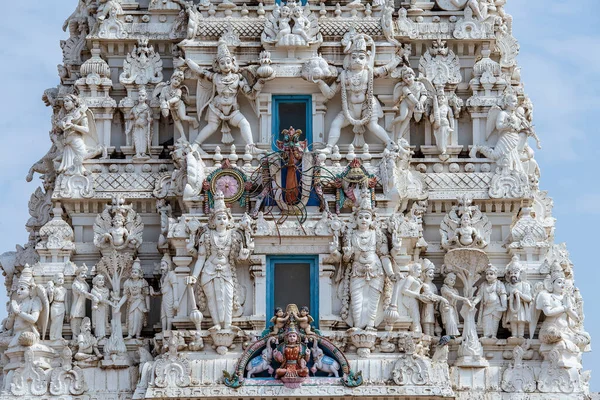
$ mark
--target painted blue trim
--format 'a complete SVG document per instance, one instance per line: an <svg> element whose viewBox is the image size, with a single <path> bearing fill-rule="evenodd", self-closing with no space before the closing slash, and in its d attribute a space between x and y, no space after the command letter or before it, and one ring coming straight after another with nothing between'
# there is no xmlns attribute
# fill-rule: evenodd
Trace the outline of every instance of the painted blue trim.
<svg viewBox="0 0 600 400"><path fill-rule="evenodd" d="M274 302L274 282L275 264L280 264L305 263L310 265L310 314L315 320L314 325L317 329L319 326L319 263L317 255L267 255L266 297L267 311L267 327L270 326L270 319L272 318L275 305ZM298 306L301 307L300 303Z"/></svg>
<svg viewBox="0 0 600 400"><path fill-rule="evenodd" d="M279 105L283 103L302 103L306 105L306 114L305 119L306 123L306 127L294 126L294 128L302 130L305 136L309 146L312 146L313 140L313 127L312 104L312 95L272 95L272 102L272 147L273 151L277 150L276 141L281 133L279 130Z"/></svg>

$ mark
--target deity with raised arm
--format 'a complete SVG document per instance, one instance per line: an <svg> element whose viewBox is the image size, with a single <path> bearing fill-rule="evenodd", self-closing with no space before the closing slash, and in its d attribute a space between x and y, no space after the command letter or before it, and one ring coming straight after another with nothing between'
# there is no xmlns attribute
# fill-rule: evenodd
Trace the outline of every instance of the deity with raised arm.
<svg viewBox="0 0 600 400"><path fill-rule="evenodd" d="M96 276L92 280L93 285L91 293L94 298L92 302L92 323L95 335L98 340L100 340L107 336L108 317L111 305L110 292L108 288L105 284L105 276L100 274Z"/></svg>
<svg viewBox="0 0 600 400"><path fill-rule="evenodd" d="M240 305L237 299L237 284L236 263L240 260L247 260L250 255L251 251L248 247L243 233L234 227L232 215L224 200L223 192L216 192L214 199L214 206L209 217L208 229L201 233L198 239L194 238L190 241L190 245L197 245L197 260L192 274L188 279L187 284L192 285L199 281L199 289L203 291L214 326L210 329L216 331L231 328L234 310L240 309Z"/></svg>
<svg viewBox="0 0 600 400"><path fill-rule="evenodd" d="M440 330L436 314L436 307L438 303L443 307L449 306L448 300L440 296L439 296L437 287L433 282L435 275L435 267L433 263L427 259L423 260L422 284L421 295L420 299L422 303L421 308L421 324L423 329L423 333L430 336L436 336L436 328Z"/></svg>
<svg viewBox="0 0 600 400"><path fill-rule="evenodd" d="M187 115L186 102L189 98L189 89L182 83L184 79L184 73L180 70L174 71L170 81L165 83L159 83L154 91L153 96L159 98L161 111L164 117L172 116L176 131L180 138L186 138L183 122L187 122L191 124L194 129L198 129L199 123L197 119Z"/></svg>
<svg viewBox="0 0 600 400"><path fill-rule="evenodd" d="M413 69L405 65L391 72L391 78L400 78L400 82L396 84L393 91L394 101L394 105L398 112L397 116L392 123L399 126L391 139L396 142L401 138L408 140L410 139L410 123L413 118L416 122L420 121L425 111L425 106L428 96L424 84L416 80L415 73Z"/></svg>
<svg viewBox="0 0 600 400"><path fill-rule="evenodd" d="M137 103L126 117L131 121L127 123L126 132L127 136L132 138L132 142L135 150L135 159L145 159L149 158L151 142L151 130L153 122L152 111L147 102L147 94L146 89L142 87L139 92L139 97Z"/></svg>
<svg viewBox="0 0 600 400"><path fill-rule="evenodd" d="M343 239L342 258L349 270L346 274L349 280L348 285L350 301L350 309L354 328L375 330L375 322L382 295L386 277L396 280L389 254L387 239L386 235L378 226L375 220L377 216L376 211L372 207L370 192L366 189L362 194L359 205L353 212L353 226L349 227Z"/></svg>
<svg viewBox="0 0 600 400"><path fill-rule="evenodd" d="M353 143L355 147L362 148L364 144L365 127L390 148L395 147L386 130L378 124L378 120L383 117L383 111L373 91L374 79L387 76L403 59L397 51L387 65L380 67L374 67L375 53L376 48L373 40L370 36L363 34L357 34L353 29L344 36L342 43L346 55L344 62L344 69L331 86L320 79L315 80L324 96L330 100L341 90L342 104L342 110L333 121L329 132L327 145L323 152L330 155L333 148L338 142L343 128L352 125L355 136Z"/></svg>
<svg viewBox="0 0 600 400"><path fill-rule="evenodd" d="M132 265L131 276L124 282L123 289L123 294L117 306L118 310L127 302L127 329L128 335L125 339L140 338L142 330L146 323L146 316L150 308L150 295L148 282L143 277L143 271L141 265L140 260L136 259Z"/></svg>
<svg viewBox="0 0 600 400"><path fill-rule="evenodd" d="M479 286L478 292L473 302L475 306L476 304L481 303L478 322L483 327L483 337L490 338L496 339L500 321L507 308L507 296L506 289L503 283L498 280L497 273L497 268L490 264L487 268L485 274L486 281Z"/></svg>
<svg viewBox="0 0 600 400"><path fill-rule="evenodd" d="M67 290L64 286L64 273L57 273L53 281L49 282L46 290L48 295L48 299L50 304L50 316L49 339L52 340L59 340L63 338L62 333L66 312Z"/></svg>
<svg viewBox="0 0 600 400"><path fill-rule="evenodd" d="M240 92L251 100L255 100L265 84L265 80L272 77L264 77L258 79L252 87L240 72L235 57L230 53L226 39L221 39L218 45L217 52L212 71L201 67L189 58L186 59L187 66L199 76L197 90L198 118L206 108L207 110L206 118L207 124L200 132L194 143L199 147L221 126L223 144L230 144L234 142L229 126L238 127L244 141L251 149L254 154L258 152L254 142L250 124L246 118L239 109L238 96Z"/></svg>
<svg viewBox="0 0 600 400"><path fill-rule="evenodd" d="M457 280L456 274L450 273L445 276L444 283L440 291L442 297L448 301L441 304L440 311L442 318L442 322L444 326L446 335L455 336L460 336L459 325L459 316L457 308L458 301L463 301L467 306L471 307L471 303L469 299L459 295L458 289L455 288L456 278Z"/></svg>
<svg viewBox="0 0 600 400"><path fill-rule="evenodd" d="M90 289L87 280L88 267L84 265L76 270L75 274L75 278L72 284L71 291L72 289L72 303L70 317L70 323L72 332L74 337L79 334L82 321L86 314L86 300L88 299L94 301L97 299L89 292Z"/></svg>
<svg viewBox="0 0 600 400"><path fill-rule="evenodd" d="M180 5L185 11L188 16L187 32L186 39L190 40L195 38L200 22L202 15L197 6L193 1L177 0L173 0L173 2Z"/></svg>
<svg viewBox="0 0 600 400"><path fill-rule="evenodd" d="M522 280L523 269L518 256L513 256L511 263L506 267L505 277L506 281L505 285L507 293L507 311L505 317L505 322L509 327L511 331L511 337L518 338L524 338L525 332L525 328L530 322L533 316L532 311L532 302L533 298L531 285L526 281ZM534 332L529 332L530 339Z"/></svg>
<svg viewBox="0 0 600 400"><path fill-rule="evenodd" d="M167 254L165 254L162 259L160 265L160 272L161 276L159 282L159 291L155 292L152 286L149 293L153 296L161 296L161 311L160 315L162 328L163 332L171 330L173 322L173 319L179 307L179 300L178 283L176 274L172 267L171 257Z"/></svg>
<svg viewBox="0 0 600 400"><path fill-rule="evenodd" d="M72 173L77 160L82 161L96 156L102 153L103 150L99 143L93 114L84 103L82 99L74 95L67 95L63 101L63 105L64 113L57 125L62 132L59 136L59 142L62 149L62 154L54 160L61 163L56 171L60 173L64 172Z"/></svg>

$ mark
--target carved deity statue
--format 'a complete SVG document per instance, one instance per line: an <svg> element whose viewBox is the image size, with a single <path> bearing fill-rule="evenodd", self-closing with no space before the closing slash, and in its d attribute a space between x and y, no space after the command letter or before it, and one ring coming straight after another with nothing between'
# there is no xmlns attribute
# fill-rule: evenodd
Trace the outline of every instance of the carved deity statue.
<svg viewBox="0 0 600 400"><path fill-rule="evenodd" d="M485 20L488 16L488 11L494 10L496 9L494 4L488 0L437 0L438 5L444 10L457 10L468 9L480 20Z"/></svg>
<svg viewBox="0 0 600 400"><path fill-rule="evenodd" d="M191 40L196 36L200 22L202 18L202 15L198 7L193 1L177 0L171 0L175 3L181 6L185 11L188 17L187 30L186 39ZM203 0L202 4L206 2L206 0Z"/></svg>
<svg viewBox="0 0 600 400"><path fill-rule="evenodd" d="M482 213L478 206L472 206L472 199L467 196L463 196L458 199L458 205L454 206L444 218L440 226L441 242L441 246L446 249L456 247L485 248L490 241L491 231L491 224L486 215Z"/></svg>
<svg viewBox="0 0 600 400"><path fill-rule="evenodd" d="M436 336L436 330L441 331L438 324L436 309L436 305L440 303L440 307L445 307L450 306L449 301L443 297L439 296L437 287L433 282L435 275L435 265L430 261L426 259L423 261L422 286L420 299L423 304L421 306L421 324L423 329L423 333L430 336Z"/></svg>
<svg viewBox="0 0 600 400"><path fill-rule="evenodd" d="M397 281L395 291L399 290L400 303L403 308L405 313L410 317L412 322L409 330L412 332L422 333L420 313L420 307L422 283L420 279L422 268L419 263L414 263L409 266L409 272L407 276L398 282ZM393 299L391 303L395 303Z"/></svg>
<svg viewBox="0 0 600 400"><path fill-rule="evenodd" d="M91 293L94 298L92 302L92 324L96 338L100 340L107 336L108 319L110 308L113 305L110 300L110 291L105 285L105 276L100 274L94 277L92 281L93 285Z"/></svg>
<svg viewBox="0 0 600 400"><path fill-rule="evenodd" d="M462 296L460 296L458 290L454 286L456 282L456 275L453 273L448 273L444 280L444 284L440 290L441 296L447 300L447 302L441 304L440 311L446 335L455 336L460 336L460 332L458 327L459 323L459 316L457 307L458 301L463 301L468 307L472 307L470 300Z"/></svg>
<svg viewBox="0 0 600 400"><path fill-rule="evenodd" d="M146 315L150 308L150 295L148 282L143 277L143 271L139 259L136 259L132 265L131 276L124 282L123 289L123 294L117 306L118 310L127 302L127 329L128 335L125 339L140 338L142 330L146 323Z"/></svg>
<svg viewBox="0 0 600 400"><path fill-rule="evenodd" d="M58 340L62 339L62 332L66 314L67 290L64 286L64 273L57 273L54 280L49 282L46 290L48 295L48 299L50 304L50 316L49 339L52 340Z"/></svg>
<svg viewBox="0 0 600 400"><path fill-rule="evenodd" d="M486 157L496 162L499 167L506 168L507 170L525 173L521 159L521 154L531 129L531 125L525 124L523 119L517 113L519 102L516 94L511 90L506 90L503 96L501 107L496 106L489 110L486 130L487 134L486 139L488 139L493 133L497 132L499 136L498 141L493 148L485 146L477 145L473 146L470 152L470 157L474 159L479 152Z"/></svg>
<svg viewBox="0 0 600 400"><path fill-rule="evenodd" d="M136 249L140 246L142 242L143 224L140 215L135 212L131 206L126 206L123 198L117 196L113 200L111 205L107 205L102 213L96 217L94 225L94 244L102 250L115 250L120 251Z"/></svg>
<svg viewBox="0 0 600 400"><path fill-rule="evenodd" d="M163 332L171 330L173 322L173 319L179 307L179 298L178 283L176 274L172 267L171 257L167 254L165 254L162 259L160 265L160 272L161 276L159 282L159 291L155 292L153 287L150 287L150 294L153 296L161 296L161 311L160 315L162 328Z"/></svg>
<svg viewBox="0 0 600 400"><path fill-rule="evenodd" d="M33 270L27 265L21 273L17 286L16 294L16 298L10 301L9 317L6 323L6 327L12 330L13 337L8 346L9 348L17 346L31 346L39 341L44 336L48 321L49 306L45 291L41 286L37 286L33 279Z"/></svg>
<svg viewBox="0 0 600 400"><path fill-rule="evenodd" d="M282 307L277 307L274 312L274 315L269 322L273 323L272 330L272 335L276 335L283 329L290 319L291 315L283 311Z"/></svg>
<svg viewBox="0 0 600 400"><path fill-rule="evenodd" d="M430 118L432 125L434 136L436 140L436 146L443 156L446 154L448 145L450 141L452 133L454 132L454 115L453 110L450 106L446 95L443 89L439 89L433 99L433 109Z"/></svg>
<svg viewBox="0 0 600 400"><path fill-rule="evenodd" d="M301 331L303 330L306 335L310 335L313 334L311 324L315 321L309 314L309 308L306 306L302 306L297 314L295 311L291 314L294 316L294 320L297 324Z"/></svg>
<svg viewBox="0 0 600 400"><path fill-rule="evenodd" d="M285 335L285 342L273 351L273 357L280 365L275 372L277 379L290 378L307 377L309 373L307 363L310 359L311 354L309 348L300 341L300 337L295 326L291 326Z"/></svg>
<svg viewBox="0 0 600 400"><path fill-rule="evenodd" d="M189 89L182 83L184 79L184 73L180 70L175 70L169 82L163 83L159 83L156 87L153 93L153 97L159 98L161 111L164 117L171 115L175 126L175 130L179 137L186 139L187 137L184 129L183 122L187 122L191 124L194 129L198 129L199 123L197 119L187 115L186 104L189 100Z"/></svg>
<svg viewBox="0 0 600 400"><path fill-rule="evenodd" d="M349 297L350 309L354 328L375 330L375 322L382 295L386 277L395 280L389 253L386 235L378 226L375 220L377 216L375 211L372 207L369 191L363 191L359 205L355 208L352 221L353 225L348 228L343 240L343 263L347 264L346 269L344 287L348 291L344 297Z"/></svg>
<svg viewBox="0 0 600 400"><path fill-rule="evenodd" d="M90 318L86 317L82 319L81 330L76 336L78 349L74 356L74 359L79 362L88 363L94 362L102 358L102 354L99 352L97 340L92 334L91 329L91 323Z"/></svg>
<svg viewBox="0 0 600 400"><path fill-rule="evenodd" d="M84 265L76 270L75 274L75 278L72 284L71 291L72 289L72 303L70 315L70 323L74 338L79 334L82 321L86 314L86 298L95 302L95 298L89 291L89 286L86 280L87 278L88 268Z"/></svg>
<svg viewBox="0 0 600 400"><path fill-rule="evenodd" d="M393 91L394 101L394 105L398 112L397 116L392 123L399 126L392 137L393 142L397 142L399 138L410 139L410 123L413 118L416 122L420 121L425 111L425 105L428 97L426 88L422 82L416 81L414 70L406 65L394 70L391 74L391 78L400 78L400 82L396 84Z"/></svg>
<svg viewBox="0 0 600 400"><path fill-rule="evenodd" d="M318 19L310 10L310 6L303 7L294 0L290 0L281 5L277 4L272 12L267 18L264 30L261 37L263 43L275 44L275 46L284 48L305 47L313 44L322 42L322 37L319 32Z"/></svg>
<svg viewBox="0 0 600 400"><path fill-rule="evenodd" d="M240 92L251 100L255 100L265 84L265 80L272 77L264 77L258 79L252 87L240 72L235 57L231 54L226 40L222 39L219 42L217 52L212 71L201 67L189 58L184 62L199 76L197 90L197 105L198 118L206 108L207 110L206 118L207 124L200 132L194 142L201 151L200 147L221 125L222 139L223 144L230 144L234 142L229 126L238 127L242 137L247 146L250 146L252 153L259 152L254 143L250 124L246 118L239 109L238 96Z"/></svg>
<svg viewBox="0 0 600 400"><path fill-rule="evenodd" d="M74 168L77 162L98 156L103 150L99 143L93 114L84 103L82 99L74 95L67 95L63 101L64 114L57 124L62 133L60 134L58 139L59 145L62 149L62 153L54 160L60 163L57 172L75 173Z"/></svg>
<svg viewBox="0 0 600 400"><path fill-rule="evenodd" d="M188 279L187 284L193 285L199 280L199 286L196 290L201 290L206 299L208 309L214 325L212 329L216 331L223 329L230 329L234 310L239 309L240 305L237 299L237 283L236 264L238 260L247 260L251 251L247 246L243 233L234 227L230 209L225 205L223 192L216 192L214 199L214 206L209 218L208 229L196 239L190 241L190 245L197 245L197 253L198 257L192 274Z"/></svg>
<svg viewBox="0 0 600 400"><path fill-rule="evenodd" d="M375 46L373 39L369 36L364 34L358 34L353 30L344 36L342 43L346 56L344 60L344 69L331 86L321 79L315 80L324 96L328 99L332 99L339 89L341 90L342 102L342 110L333 120L329 133L327 147L322 151L327 154L331 154L333 148L339 140L342 128L352 125L355 135L354 146L362 148L364 144L364 138L365 126L389 147L393 148L394 144L383 127L378 124L378 120L383 117L382 109L373 92L373 86L374 78L387 76L392 70L398 66L402 59L399 53L395 53L392 59L386 66L374 68ZM371 46L370 52L366 49Z"/></svg>
<svg viewBox="0 0 600 400"><path fill-rule="evenodd" d="M147 102L147 93L145 88L141 88L139 92L138 102L127 115L128 122L126 128L126 135L132 139L131 143L132 143L135 150L135 159L149 159L153 119L151 109Z"/></svg>
<svg viewBox="0 0 600 400"><path fill-rule="evenodd" d="M503 314L507 308L507 296L506 289L503 283L497 279L497 268L490 264L485 271L485 279L487 280L480 285L476 296L473 302L474 305L481 303L478 322L483 328L483 337L490 338L496 339L499 323Z"/></svg>
<svg viewBox="0 0 600 400"><path fill-rule="evenodd" d="M519 261L518 256L514 256L510 264L507 266L505 274L506 281L505 285L507 293L507 311L505 315L505 325L509 325L511 332L511 337L520 338L524 338L525 332L525 328L531 321L533 317L532 310L533 302L532 304L533 297L532 288L528 281L522 279L523 267ZM530 331L528 336L532 337L534 333Z"/></svg>

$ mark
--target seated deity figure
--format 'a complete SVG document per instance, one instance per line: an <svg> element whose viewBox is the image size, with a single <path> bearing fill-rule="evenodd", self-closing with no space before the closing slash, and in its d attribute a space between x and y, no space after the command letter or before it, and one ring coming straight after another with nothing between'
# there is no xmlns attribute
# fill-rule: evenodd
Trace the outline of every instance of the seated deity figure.
<svg viewBox="0 0 600 400"><path fill-rule="evenodd" d="M8 320L5 327L12 329L13 337L8 346L9 348L17 346L31 346L40 340L41 335L37 325L40 318L44 318L44 308L48 307L47 300L44 295L45 291L35 285L31 268L26 266L21 273L18 283L16 293L16 298L10 302L10 308ZM45 319L41 321L43 335L47 322L47 313Z"/></svg>
<svg viewBox="0 0 600 400"><path fill-rule="evenodd" d="M80 162L89 158L92 158L102 153L102 148L99 144L94 117L92 113L80 98L74 95L67 95L63 101L64 116L58 122L58 127L63 131L59 137L59 141L62 148L62 155L58 156L54 161L61 162L56 172L72 172L77 160Z"/></svg>
<svg viewBox="0 0 600 400"><path fill-rule="evenodd" d="M375 322L382 294L386 276L395 281L396 277L393 271L389 253L387 239L384 233L378 226L375 220L376 212L372 207L370 194L368 190L362 192L361 199L353 214L353 226L347 230L343 240L343 261L351 271L345 275L349 276L349 286L350 307L354 328L371 330L375 330Z"/></svg>
<svg viewBox="0 0 600 400"><path fill-rule="evenodd" d="M573 305L569 294L565 292L565 275L561 267L556 266L544 283L545 289L539 293L535 301L535 309L542 312L546 316L539 330L539 339L541 343L540 352L546 360L552 351L558 352L559 360L558 365L566 367L580 367L578 357L582 351L590 342L589 334L576 330L572 325L582 320ZM532 327L537 323L537 318L535 318Z"/></svg>
<svg viewBox="0 0 600 400"><path fill-rule="evenodd" d="M281 364L280 365L275 372L277 379L287 378L308 377L309 371L307 363L310 359L310 350L306 345L300 342L300 337L294 325L292 325L286 333L285 336L285 342L273 351L274 360Z"/></svg>
<svg viewBox="0 0 600 400"><path fill-rule="evenodd" d="M217 331L231 328L234 307L239 309L239 304L235 303L236 298L235 294L237 279L235 261L240 260L247 260L250 254L250 250L244 246L244 239L241 232L234 227L232 215L224 200L223 192L216 192L214 199L214 206L209 217L208 229L201 234L197 244L197 260L192 274L188 279L187 283L192 286L199 280L199 289L203 291L211 318L214 325L211 329Z"/></svg>
<svg viewBox="0 0 600 400"><path fill-rule="evenodd" d="M119 309L127 302L127 329L128 335L125 339L140 338L143 327L146 323L146 315L150 308L149 286L147 281L143 277L143 271L139 259L136 259L133 264L130 278L126 280L123 286L123 295L116 308Z"/></svg>
<svg viewBox="0 0 600 400"><path fill-rule="evenodd" d="M161 323L163 332L166 331L171 330L174 317L179 307L178 290L178 283L176 274L172 267L171 257L166 253L160 263L160 271L161 277L159 283L160 290L156 293L153 287L150 287L150 294L153 296L161 296Z"/></svg>
<svg viewBox="0 0 600 400"><path fill-rule="evenodd" d="M367 35L353 32L347 34L342 41L346 55L343 70L336 80L331 86L320 79L315 80L324 96L328 99L332 99L341 88L342 106L342 111L336 116L331 125L326 148L321 151L326 154L330 154L340 138L342 128L352 125L355 135L354 146L360 148L364 146L364 138L365 126L390 148L396 147L383 127L378 124L378 120L383 117L382 108L373 92L373 84L374 78L385 77L403 60L399 54L395 53L392 59L386 66L374 68L375 46L372 38ZM366 50L370 45L371 51Z"/></svg>
<svg viewBox="0 0 600 400"><path fill-rule="evenodd" d="M416 81L414 70L406 65L405 65L392 72L391 76L394 78L400 78L401 80L394 88L393 93L395 106L398 110L398 116L394 119L392 123L399 126L392 139L395 143L402 138L409 140L410 123L413 118L416 122L420 121L425 111L425 106L427 99L427 91L423 83Z"/></svg>
<svg viewBox="0 0 600 400"><path fill-rule="evenodd" d="M477 229L474 228L472 224L472 220L471 216L469 212L466 212L461 216L460 225L456 230L456 235L458 243L463 246L470 246L476 243L483 241Z"/></svg>
<svg viewBox="0 0 600 400"><path fill-rule="evenodd" d="M503 283L498 280L496 267L490 264L487 268L485 274L486 281L480 285L476 296L473 302L474 306L482 302L479 311L479 324L483 329L483 336L487 338L496 338L500 320L503 314L506 310L507 296L506 289Z"/></svg>
<svg viewBox="0 0 600 400"><path fill-rule="evenodd" d="M532 305L533 298L531 285L526 281L522 280L523 268L519 261L518 256L513 256L511 263L506 267L505 277L507 281L505 285L507 292L507 311L505 315L505 324L509 326L511 331L511 337L520 338L524 338L525 332L525 328L530 322L532 318ZM531 338L534 332L529 332Z"/></svg>
<svg viewBox="0 0 600 400"><path fill-rule="evenodd" d="M459 317L457 307L458 301L463 301L469 307L473 306L470 300L464 297L459 295L458 289L454 287L457 278L454 273L448 273L444 280L444 284L440 290L441 296L447 300L447 302L443 302L440 306L440 311L442 318L442 322L444 326L446 335L455 336L460 336L459 325Z"/></svg>
<svg viewBox="0 0 600 400"><path fill-rule="evenodd" d="M48 283L47 291L49 303L51 304L50 309L50 321L49 336L50 340L57 340L62 339L62 333L66 312L67 290L64 286L64 273L58 273L53 280Z"/></svg>
<svg viewBox="0 0 600 400"><path fill-rule="evenodd" d="M80 333L76 336L78 349L74 356L74 360L81 362L94 362L102 358L102 354L99 352L97 340L91 333L91 323L90 318L86 317L82 320Z"/></svg>
<svg viewBox="0 0 600 400"><path fill-rule="evenodd" d="M259 78L252 87L241 74L235 58L230 52L226 40L219 40L216 57L213 63L213 71L201 67L189 58L185 60L190 69L199 75L197 91L198 118L207 107L206 117L207 124L200 132L195 140L195 144L202 155L207 155L200 147L221 125L222 139L223 144L230 144L234 142L229 125L239 128L244 141L254 154L260 153L254 142L250 124L246 118L239 109L238 100L238 95L241 91L245 96L252 100L256 98L265 84L265 79Z"/></svg>

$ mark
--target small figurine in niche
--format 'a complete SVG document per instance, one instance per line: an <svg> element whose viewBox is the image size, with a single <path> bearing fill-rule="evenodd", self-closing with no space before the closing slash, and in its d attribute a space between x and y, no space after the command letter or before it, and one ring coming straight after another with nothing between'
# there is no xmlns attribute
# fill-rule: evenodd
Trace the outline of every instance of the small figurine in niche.
<svg viewBox="0 0 600 400"><path fill-rule="evenodd" d="M126 242L129 234L128 230L124 226L125 222L125 218L121 213L117 213L113 219L112 223L113 225L112 229L109 232L105 233L105 242L112 243L116 247L123 246Z"/></svg>
<svg viewBox="0 0 600 400"><path fill-rule="evenodd" d="M135 150L135 154L134 158L143 160L149 158L151 142L151 130L153 122L152 111L150 107L147 103L147 94L146 90L143 86L139 91L138 101L127 116L129 120L126 125L126 135L131 139Z"/></svg>
<svg viewBox="0 0 600 400"><path fill-rule="evenodd" d="M459 243L464 246L470 246L475 243L476 244L484 241L478 231L478 230L473 227L472 219L469 212L464 212L461 218L460 223L460 227L456 231L456 235Z"/></svg>
<svg viewBox="0 0 600 400"><path fill-rule="evenodd" d="M151 296L162 296L161 307L161 323L163 332L166 331L171 330L173 319L179 307L178 293L178 286L177 277L171 266L172 264L170 254L165 254L160 264L160 271L161 277L159 282L160 290L156 293L153 287L149 287Z"/></svg>
<svg viewBox="0 0 600 400"><path fill-rule="evenodd" d="M481 284L473 303L474 306L481 302L481 306L479 310L479 317L478 322L483 328L483 336L487 338L496 338L500 320L504 312L506 311L507 297L506 289L503 283L498 280L497 273L497 269L493 265L489 264L486 270L485 275L486 281Z"/></svg>
<svg viewBox="0 0 600 400"><path fill-rule="evenodd" d="M306 306L302 306L300 309L299 314L294 312L293 316L300 329L304 331L306 335L310 335L314 333L311 330L311 325L314 320L309 314L309 308Z"/></svg>
<svg viewBox="0 0 600 400"><path fill-rule="evenodd" d="M100 274L94 277L92 281L93 285L91 293L94 298L92 302L92 324L96 338L100 340L107 336L106 329L108 325L108 316L110 307L113 305L110 300L110 291L105 285L105 276Z"/></svg>
<svg viewBox="0 0 600 400"><path fill-rule="evenodd" d="M172 116L176 130L180 138L186 138L184 128L182 122L188 122L192 124L193 129L198 129L199 123L197 119L187 115L186 106L186 100L189 95L189 90L185 85L181 85L184 79L184 73L180 70L176 70L173 74L170 81L166 83L159 83L154 91L153 96L159 98L161 111L164 117Z"/></svg>
<svg viewBox="0 0 600 400"><path fill-rule="evenodd" d="M127 329L128 335L125 339L130 339L134 337L140 338L143 326L146 324L146 315L150 307L149 286L147 282L143 277L143 271L141 267L140 260L136 259L133 264L131 272L131 277L125 281L123 288L123 295L116 309L120 309L126 301L128 303L127 312Z"/></svg>
<svg viewBox="0 0 600 400"><path fill-rule="evenodd" d="M437 95L433 97L433 111L430 116L430 121L431 121L436 141L436 146L443 156L446 154L448 145L452 134L454 131L454 114L452 109L449 105L448 100L443 88L437 91Z"/></svg>
<svg viewBox="0 0 600 400"><path fill-rule="evenodd" d="M90 362L94 362L102 358L102 354L99 352L97 340L91 333L91 322L88 316L82 319L81 328L81 332L77 336L77 341L78 349L74 357L76 361L89 363Z"/></svg>
<svg viewBox="0 0 600 400"><path fill-rule="evenodd" d="M281 345L273 351L274 360L280 363L280 365L275 371L277 379L290 378L307 377L309 373L309 369L307 367L307 363L310 359L310 351L306 345L300 343L300 337L294 325L292 325L285 335L285 343Z"/></svg>
<svg viewBox="0 0 600 400"><path fill-rule="evenodd" d="M47 288L48 298L51 305L50 310L50 319L49 340L59 340L63 338L62 333L66 312L67 290L64 286L64 273L58 273L54 278L54 280L49 282Z"/></svg>
<svg viewBox="0 0 600 400"><path fill-rule="evenodd" d="M74 338L79 334L82 321L86 314L86 299L94 301L95 297L89 293L89 286L86 280L88 268L85 264L76 270L75 278L72 284L72 303L70 315L70 323L73 336Z"/></svg>
<svg viewBox="0 0 600 400"><path fill-rule="evenodd" d="M427 100L427 91L423 83L416 81L414 70L406 65L392 72L391 77L402 79L394 88L393 94L395 107L398 109L398 116L394 119L392 123L400 126L392 139L395 142L402 138L409 140L410 121L413 117L416 122L420 121L425 111L425 104Z"/></svg>
<svg viewBox="0 0 600 400"><path fill-rule="evenodd" d="M440 309L443 324L447 335L457 337L461 335L458 327L459 323L459 318L457 308L458 301L464 301L468 307L473 306L470 300L462 296L460 296L458 290L454 286L456 282L456 275L453 273L449 273L444 280L444 284L441 289L440 292L443 298L447 299L447 302L441 304Z"/></svg>
<svg viewBox="0 0 600 400"><path fill-rule="evenodd" d="M274 316L272 318L270 322L274 324L272 328L272 334L276 335L280 332L279 331L283 329L289 320L290 319L290 315L288 313L284 313L283 309L279 307L278 306L275 310Z"/></svg>
<svg viewBox="0 0 600 400"><path fill-rule="evenodd" d="M519 261L518 256L514 256L511 262L507 267L505 272L507 283L505 284L508 298L507 311L505 316L504 323L510 327L512 337L520 338L524 338L525 332L525 326L531 321L532 315L533 298L531 284L525 280L522 280L523 268ZM529 337L533 338L533 332L529 331Z"/></svg>

